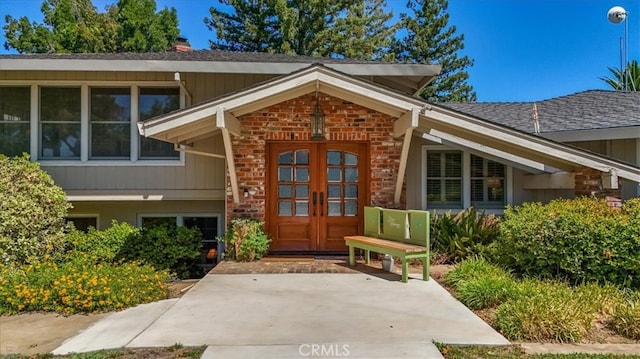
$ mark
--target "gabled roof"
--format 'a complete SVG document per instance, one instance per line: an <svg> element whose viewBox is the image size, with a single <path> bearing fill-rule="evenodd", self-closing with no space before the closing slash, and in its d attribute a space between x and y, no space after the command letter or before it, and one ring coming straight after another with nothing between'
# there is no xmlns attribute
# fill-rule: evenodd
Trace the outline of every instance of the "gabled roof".
<svg viewBox="0 0 640 359"><path fill-rule="evenodd" d="M305 68L315 63L321 63L326 66L354 76L365 77L370 80L412 94L417 93L440 73L441 65L435 65L356 60L251 52L238 52L211 50L195 50L179 52L143 53L57 54L38 54L0 55L0 70L15 71L118 71L161 72L229 73L248 74L268 74L281 75Z"/></svg>
<svg viewBox="0 0 640 359"><path fill-rule="evenodd" d="M480 118L524 131L530 133L534 133L533 104L536 104L541 133L567 131L574 131L619 128L640 126L640 92L632 92L597 90L591 90L570 95L558 97L536 102L495 102L473 103L446 103L442 105L451 109ZM636 137L640 136L640 129L637 130Z"/></svg>
<svg viewBox="0 0 640 359"><path fill-rule="evenodd" d="M512 163L518 163L534 172L556 172L560 170L572 170L582 166L593 168L617 178L619 176L640 183L640 168L498 124L483 119L453 111L411 96L405 95L335 70L320 64L315 64L305 69L267 81L263 84L151 119L139 125L140 134L173 143L177 146L188 146L197 140L221 134L225 147L225 154L229 168L234 199L239 197L235 174L230 136L240 133L241 124L237 117L317 90L395 117L393 135L397 138L404 136L395 196L399 201L410 143L413 135L441 143L466 148L481 153L485 153Z"/></svg>

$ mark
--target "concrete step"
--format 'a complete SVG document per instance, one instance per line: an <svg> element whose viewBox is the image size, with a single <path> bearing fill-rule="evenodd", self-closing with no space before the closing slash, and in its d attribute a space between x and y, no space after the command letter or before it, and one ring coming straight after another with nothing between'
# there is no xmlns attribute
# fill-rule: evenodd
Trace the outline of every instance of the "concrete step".
<svg viewBox="0 0 640 359"><path fill-rule="evenodd" d="M329 358L370 359L383 358L387 359L400 358L431 359L444 359L433 343L423 343L308 343L297 345L293 344L279 345L242 345L228 346L224 345L208 346L201 358L206 359L235 359L258 358L266 359L313 358Z"/></svg>

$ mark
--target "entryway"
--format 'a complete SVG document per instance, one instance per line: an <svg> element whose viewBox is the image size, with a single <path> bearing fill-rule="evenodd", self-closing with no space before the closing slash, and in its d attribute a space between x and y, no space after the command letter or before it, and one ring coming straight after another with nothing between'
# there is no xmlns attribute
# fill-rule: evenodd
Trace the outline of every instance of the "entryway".
<svg viewBox="0 0 640 359"><path fill-rule="evenodd" d="M272 252L347 252L344 242L343 236L361 233L363 224L362 213L368 197L368 144L364 142L267 142L267 155L266 227L272 239L270 247Z"/></svg>

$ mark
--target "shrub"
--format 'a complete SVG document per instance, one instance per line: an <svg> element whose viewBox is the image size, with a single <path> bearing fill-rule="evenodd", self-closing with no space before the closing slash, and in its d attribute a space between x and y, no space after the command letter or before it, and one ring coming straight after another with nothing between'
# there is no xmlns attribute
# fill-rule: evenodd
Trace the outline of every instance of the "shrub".
<svg viewBox="0 0 640 359"><path fill-rule="evenodd" d="M111 226L104 230L100 230L90 227L87 233L73 230L67 234L68 238L68 242L71 247L71 251L79 252L95 258L99 262L111 262L115 261L125 244L140 240L140 230L127 223L119 223L114 220Z"/></svg>
<svg viewBox="0 0 640 359"><path fill-rule="evenodd" d="M158 272L149 266L132 263L125 263L118 265L103 263L96 264L93 258L76 256L69 261L61 264L51 261L15 268L0 265L0 314L8 314L31 311L49 311L69 314L108 311L121 309L166 298L166 287L164 283L168 278L167 272Z"/></svg>
<svg viewBox="0 0 640 359"><path fill-rule="evenodd" d="M450 212L440 215L433 213L431 225L431 249L436 252L448 256L450 262L456 263L471 256L478 255L483 255L489 245L496 240L499 233L499 223L494 214L486 215L482 212L478 212L473 206L454 215Z"/></svg>
<svg viewBox="0 0 640 359"><path fill-rule="evenodd" d="M507 337L513 340L572 342L580 341L591 327L596 315L577 301L572 300L572 291L567 287L556 286L551 290L541 290L534 295L520 296L515 300L510 300L499 306L496 312L495 326Z"/></svg>
<svg viewBox="0 0 640 359"><path fill-rule="evenodd" d="M65 217L70 206L62 189L55 185L51 177L44 171L40 169L39 164L30 162L26 154L20 157L8 158L0 154L0 263L17 266L39 260L64 249L64 241Z"/></svg>
<svg viewBox="0 0 640 359"><path fill-rule="evenodd" d="M640 215L640 206L636 200L625 203L622 210L616 210L609 208L604 200L585 198L570 200L555 200L546 205L538 203L527 203L521 206L507 208L500 226L500 236L495 245L495 254L493 260L521 275L531 275L546 278L560 278L575 284L587 282L608 282L623 286L640 288Z"/></svg>
<svg viewBox="0 0 640 359"><path fill-rule="evenodd" d="M127 261L139 261L162 270L169 270L180 278L187 278L202 275L197 265L201 252L202 243L200 231L196 228L189 228L181 226L172 226L162 225L143 229L140 235L134 236L132 231L118 253L117 258ZM126 233L127 229L117 229L118 234Z"/></svg>
<svg viewBox="0 0 640 359"><path fill-rule="evenodd" d="M249 219L239 218L232 219L223 239L226 246L225 257L233 260L242 261L251 261L262 258L268 252L270 240L268 236L264 231L262 222Z"/></svg>

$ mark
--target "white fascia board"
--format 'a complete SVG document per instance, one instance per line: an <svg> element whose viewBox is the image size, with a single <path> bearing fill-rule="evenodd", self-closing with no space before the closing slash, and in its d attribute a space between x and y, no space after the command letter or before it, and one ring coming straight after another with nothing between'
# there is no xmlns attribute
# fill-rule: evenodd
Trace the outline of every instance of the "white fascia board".
<svg viewBox="0 0 640 359"><path fill-rule="evenodd" d="M107 59L31 59L26 56L22 58L0 58L2 70L13 71L103 71L175 72L226 73L261 74L287 74L308 67L322 60L299 62L253 62L211 61L181 61L159 60L129 60ZM375 63L323 63L324 66L356 76L437 76L441 70L441 65Z"/></svg>
<svg viewBox="0 0 640 359"><path fill-rule="evenodd" d="M631 126L627 127L607 128L598 129L578 130L574 130L551 132L544 132L540 134L542 137L559 142L595 141L598 140L608 140L627 139L640 138L640 126Z"/></svg>
<svg viewBox="0 0 640 359"><path fill-rule="evenodd" d="M423 132L419 127L417 131L421 133L421 137L430 141L443 145L459 147L463 149L468 150L473 153L481 155L493 160L500 159L496 162L506 162L513 167L519 168L529 172L555 172L560 170L551 168L542 163L535 161L484 145L436 130L432 129L427 132Z"/></svg>
<svg viewBox="0 0 640 359"><path fill-rule="evenodd" d="M444 123L450 126L455 126L499 141L508 143L530 151L538 152L543 155L553 157L561 161L591 168L607 173L616 170L619 177L625 178L635 182L640 182L640 168L627 165L619 162L594 155L582 150L572 148L559 143L555 143L543 138L522 133L499 126L486 121L482 121L469 116L462 115L433 105L425 108L424 120Z"/></svg>

